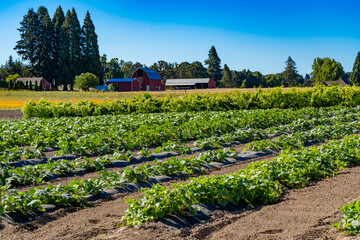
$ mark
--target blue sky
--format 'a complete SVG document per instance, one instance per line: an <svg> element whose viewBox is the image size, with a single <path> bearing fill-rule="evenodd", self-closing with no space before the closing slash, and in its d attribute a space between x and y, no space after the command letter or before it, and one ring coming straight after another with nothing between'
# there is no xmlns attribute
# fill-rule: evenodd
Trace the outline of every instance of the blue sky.
<svg viewBox="0 0 360 240"><path fill-rule="evenodd" d="M19 38L19 23L30 7L36 9L41 5L46 6L52 16L57 6L61 5L64 11L75 7L81 24L87 10L89 10L99 38L100 54L106 53L109 59L115 57L121 59L141 62L149 66L155 61L162 60L173 62L192 61L204 61L211 46L215 46L222 61L222 65L226 63L233 70L249 69L253 71L259 71L264 74L275 73L283 71L287 57L291 56L296 63L300 74L310 73L314 57L330 57L341 62L346 71L351 71L353 63L357 53L360 49L360 1L333 0L323 1L316 0L310 1L306 0L268 1L262 0L242 1L184 0L180 1L146 0L84 0L72 1L68 0L56 1L29 0L25 1L15 0L0 0L0 64L4 64L10 54L18 58L13 48Z"/></svg>

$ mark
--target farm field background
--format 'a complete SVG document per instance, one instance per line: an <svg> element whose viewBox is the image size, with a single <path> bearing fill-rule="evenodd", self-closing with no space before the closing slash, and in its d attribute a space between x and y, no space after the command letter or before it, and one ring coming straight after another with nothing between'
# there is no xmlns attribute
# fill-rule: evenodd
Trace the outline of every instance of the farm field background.
<svg viewBox="0 0 360 240"><path fill-rule="evenodd" d="M326 236L332 239L342 236L329 223L341 220L337 208L359 197L358 193L353 190L358 181L360 111L359 107L334 106L322 108L283 109L147 113L136 113L127 115L53 118L39 118L11 121L0 121L1 154L2 172L0 184L3 192L0 207L2 214L0 236L4 238L45 239L97 239L101 238L118 239L184 239L255 238L259 239L282 238ZM237 206L235 211L216 211L210 219L194 227L177 231L154 222L165 218L170 214L180 217L190 209L189 202L218 206L226 205ZM143 223L143 227L122 226L114 227L117 223L126 221L129 225ZM199 186L208 190L195 192ZM28 230L24 229L21 221L25 222ZM183 188L189 195L181 195ZM191 193L195 196L184 201ZM219 193L220 185L226 188ZM286 173L279 178L279 172ZM170 201L172 196L178 201ZM43 157L55 159L49 161ZM140 195L146 196L139 200Z"/></svg>
<svg viewBox="0 0 360 240"><path fill-rule="evenodd" d="M108 92L104 93L100 92L73 92L51 91L47 92L23 91L19 90L17 91L0 91L0 109L21 109L25 103L31 100L35 101L39 101L42 99L52 102L69 102L75 103L79 101L88 100L97 103L104 101L117 100L127 98L129 98L140 95L141 96L144 92ZM188 90L169 90L158 92L147 92L151 95L157 97L164 97L170 95L176 98L183 95L188 94L200 93L201 94L205 93L209 94L226 93L230 93L234 91L248 91L253 92L259 89L254 88L250 89L221 88L215 89L200 89L196 90L192 89ZM292 88L282 88L286 91ZM269 88L264 88L262 89L266 90ZM305 88L297 88L300 89L307 89Z"/></svg>

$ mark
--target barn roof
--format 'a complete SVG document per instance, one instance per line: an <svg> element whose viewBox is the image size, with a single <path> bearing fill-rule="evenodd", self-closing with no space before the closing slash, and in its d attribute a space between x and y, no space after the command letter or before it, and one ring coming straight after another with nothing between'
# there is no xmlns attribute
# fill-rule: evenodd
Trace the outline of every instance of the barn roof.
<svg viewBox="0 0 360 240"><path fill-rule="evenodd" d="M20 81L26 83L26 81L31 82L33 82L38 81L38 82L44 79L46 81L43 77L20 77L22 78L17 78L16 81Z"/></svg>
<svg viewBox="0 0 360 240"><path fill-rule="evenodd" d="M338 80L332 81L324 81L316 82L315 81L314 86L319 84L323 84L324 85L329 86L334 83L337 83L342 86L352 85L352 83L347 80L340 78Z"/></svg>
<svg viewBox="0 0 360 240"><path fill-rule="evenodd" d="M41 77L20 77L22 78L17 78L16 81L23 82L25 84L26 82L30 83L35 84L36 80L39 84L42 80L43 81L45 85L49 86L51 85L45 78Z"/></svg>
<svg viewBox="0 0 360 240"><path fill-rule="evenodd" d="M160 80L161 80L161 77L160 76L155 70L147 68L138 68L140 69L146 73L149 79Z"/></svg>
<svg viewBox="0 0 360 240"><path fill-rule="evenodd" d="M194 79L168 79L166 82L166 86L185 86L194 85L200 83L209 83L210 79L211 78L198 78Z"/></svg>
<svg viewBox="0 0 360 240"><path fill-rule="evenodd" d="M110 79L106 82L109 83L113 83L117 82L115 83L122 82L131 82L137 79L135 78L119 78L117 79L113 78L115 79Z"/></svg>

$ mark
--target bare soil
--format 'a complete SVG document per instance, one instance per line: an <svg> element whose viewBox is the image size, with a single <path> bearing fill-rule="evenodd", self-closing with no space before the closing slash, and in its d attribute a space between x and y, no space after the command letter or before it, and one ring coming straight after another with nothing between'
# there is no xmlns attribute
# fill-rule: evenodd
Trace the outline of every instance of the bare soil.
<svg viewBox="0 0 360 240"><path fill-rule="evenodd" d="M0 110L0 120L9 120L22 119L24 116L21 110Z"/></svg>

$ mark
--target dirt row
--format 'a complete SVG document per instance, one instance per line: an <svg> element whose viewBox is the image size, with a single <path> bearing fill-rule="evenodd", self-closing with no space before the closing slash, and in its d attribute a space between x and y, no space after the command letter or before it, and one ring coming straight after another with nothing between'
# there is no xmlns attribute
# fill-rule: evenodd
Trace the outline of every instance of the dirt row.
<svg viewBox="0 0 360 240"><path fill-rule="evenodd" d="M21 110L0 110L0 120L11 120L22 119L24 116Z"/></svg>

